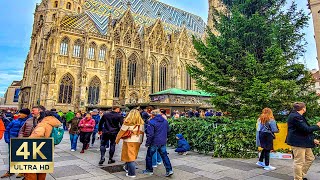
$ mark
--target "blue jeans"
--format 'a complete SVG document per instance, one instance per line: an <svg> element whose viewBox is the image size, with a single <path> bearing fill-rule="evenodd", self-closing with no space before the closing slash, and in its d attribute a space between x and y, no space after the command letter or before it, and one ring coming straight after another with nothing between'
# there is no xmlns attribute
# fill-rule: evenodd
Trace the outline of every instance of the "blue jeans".
<svg viewBox="0 0 320 180"><path fill-rule="evenodd" d="M135 166L135 162L134 161L132 162L126 162L125 168L126 168L127 171L128 169L128 175L131 176L135 176L135 171L136 167Z"/></svg>
<svg viewBox="0 0 320 180"><path fill-rule="evenodd" d="M77 143L79 135L77 134L70 134L71 148L72 149L76 150L77 146Z"/></svg>
<svg viewBox="0 0 320 180"><path fill-rule="evenodd" d="M95 131L93 131L92 136L92 140L91 144L93 145L96 139L96 136L97 132Z"/></svg>
<svg viewBox="0 0 320 180"><path fill-rule="evenodd" d="M156 152L152 157L152 166L157 166L157 163L161 163L162 161L162 159L159 152L157 150Z"/></svg>
<svg viewBox="0 0 320 180"><path fill-rule="evenodd" d="M153 172L152 162L152 158L154 154L158 151L163 161L163 163L166 169L166 172L168 172L172 171L172 168L171 163L167 154L166 147L166 145L162 145L160 146L152 146L148 147L146 159L146 170L150 171L148 172Z"/></svg>

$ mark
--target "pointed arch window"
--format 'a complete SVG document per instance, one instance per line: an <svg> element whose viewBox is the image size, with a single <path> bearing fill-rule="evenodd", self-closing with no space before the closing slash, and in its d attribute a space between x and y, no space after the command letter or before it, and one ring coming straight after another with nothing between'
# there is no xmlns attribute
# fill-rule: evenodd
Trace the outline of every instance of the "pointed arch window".
<svg viewBox="0 0 320 180"><path fill-rule="evenodd" d="M72 100L73 88L74 84L72 76L69 74L65 74L67 75L64 75L60 83L59 95L59 99L58 102L60 103L67 104L71 104Z"/></svg>
<svg viewBox="0 0 320 180"><path fill-rule="evenodd" d="M68 51L69 39L68 38L64 38L61 42L60 47L60 55L68 55Z"/></svg>
<svg viewBox="0 0 320 180"><path fill-rule="evenodd" d="M97 58L101 61L104 61L105 60L106 52L106 46L104 45L102 46L101 47L99 53L99 58Z"/></svg>
<svg viewBox="0 0 320 180"><path fill-rule="evenodd" d="M99 104L100 92L101 81L100 81L98 77L94 77L91 82L89 86L88 97L88 104L91 105L95 105Z"/></svg>
<svg viewBox="0 0 320 180"><path fill-rule="evenodd" d="M119 98L120 96L120 89L121 77L121 73L122 61L123 57L121 53L119 52L117 52L115 64L114 81L114 97Z"/></svg>
<svg viewBox="0 0 320 180"><path fill-rule="evenodd" d="M151 92L152 94L155 93L155 65L154 61L151 65Z"/></svg>
<svg viewBox="0 0 320 180"><path fill-rule="evenodd" d="M55 1L54 3L54 7L57 8L58 8L58 1Z"/></svg>
<svg viewBox="0 0 320 180"><path fill-rule="evenodd" d="M88 59L92 59L91 60L95 59L95 50L96 46L95 43L91 43L88 50Z"/></svg>
<svg viewBox="0 0 320 180"><path fill-rule="evenodd" d="M80 7L78 7L77 12L80 13L81 11Z"/></svg>
<svg viewBox="0 0 320 180"><path fill-rule="evenodd" d="M136 78L136 71L137 63L137 59L136 55L132 54L134 55L132 55L129 57L128 68L128 77L129 85L132 86L135 84Z"/></svg>
<svg viewBox="0 0 320 180"><path fill-rule="evenodd" d="M188 90L192 90L192 82L191 77L187 70L186 71L186 89Z"/></svg>
<svg viewBox="0 0 320 180"><path fill-rule="evenodd" d="M71 3L69 1L66 5L66 9L72 10L71 9Z"/></svg>
<svg viewBox="0 0 320 180"><path fill-rule="evenodd" d="M73 53L73 56L78 58L81 57L81 51L82 47L81 46L82 44L80 40L76 40L78 41L75 41Z"/></svg>
<svg viewBox="0 0 320 180"><path fill-rule="evenodd" d="M160 71L159 74L159 91L162 91L167 89L167 70L168 68L167 63L163 60L160 65L159 70Z"/></svg>

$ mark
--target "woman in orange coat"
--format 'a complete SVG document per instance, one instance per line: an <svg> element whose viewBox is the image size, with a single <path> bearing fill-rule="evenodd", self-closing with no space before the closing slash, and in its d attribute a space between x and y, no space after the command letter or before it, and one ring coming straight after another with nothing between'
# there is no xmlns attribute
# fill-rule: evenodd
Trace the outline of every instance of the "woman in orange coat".
<svg viewBox="0 0 320 180"><path fill-rule="evenodd" d="M58 127L62 125L62 123L52 115L50 111L47 111L46 113L46 117L37 125L29 137L32 138L49 138L52 132L53 127ZM46 178L46 173L26 173L25 176L24 180L45 180Z"/></svg>
<svg viewBox="0 0 320 180"><path fill-rule="evenodd" d="M137 158L139 151L141 143L142 145L144 134L144 122L140 115L139 111L135 109L134 109L129 112L129 113L124 122L117 136L116 141L117 145L119 143L120 139L123 139L123 143L121 157L121 161L127 162L126 163L125 167L124 165L124 170L127 172L125 176L132 177L136 177L135 172L135 162L134 162ZM126 133L127 131L131 131L132 135L129 137L125 138L123 137Z"/></svg>
<svg viewBox="0 0 320 180"><path fill-rule="evenodd" d="M3 135L5 131L5 126L1 117L0 118L0 141L3 137Z"/></svg>

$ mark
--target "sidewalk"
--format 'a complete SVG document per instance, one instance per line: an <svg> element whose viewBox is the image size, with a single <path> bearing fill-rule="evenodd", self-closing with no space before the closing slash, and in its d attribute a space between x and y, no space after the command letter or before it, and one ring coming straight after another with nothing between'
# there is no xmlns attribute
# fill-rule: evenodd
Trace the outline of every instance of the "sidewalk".
<svg viewBox="0 0 320 180"><path fill-rule="evenodd" d="M169 156L173 166L174 174L172 177L167 179L188 180L192 179L197 180L207 180L211 179L228 180L242 180L246 179L251 180L292 180L292 160L271 160L271 165L277 167L276 171L269 172L257 167L255 164L258 159L224 159L214 158L196 153L192 152L186 156L182 156L175 154L173 149L168 148ZM100 153L97 149L100 142L97 140L95 147L91 148L83 154L78 153L82 144L78 142L78 150L75 152L71 152L70 149L69 134L65 133L64 141L55 148L55 170L53 174L47 175L48 180L56 179L57 180L71 180L75 179L86 180L107 180L132 179L125 176L125 172L121 170L123 162L120 162L121 148L121 144L116 146L116 151L114 159L118 162L109 167L106 161L103 166L98 166ZM163 165L161 165L153 170L156 173L152 176L142 175L141 172L145 167L145 159L146 149L143 144L141 147L137 163L139 164L136 179L148 180L146 179L157 180L166 179L164 176L165 172ZM0 143L0 171L1 175L6 172L8 161L8 148L3 139ZM310 180L320 180L320 161L317 159L311 168L307 177ZM9 179L16 179L14 176ZM8 180L9 178L3 179Z"/></svg>

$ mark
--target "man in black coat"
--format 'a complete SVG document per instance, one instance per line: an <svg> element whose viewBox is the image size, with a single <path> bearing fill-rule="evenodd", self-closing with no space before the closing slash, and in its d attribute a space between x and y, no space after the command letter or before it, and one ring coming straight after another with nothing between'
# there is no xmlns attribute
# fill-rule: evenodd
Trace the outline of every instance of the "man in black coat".
<svg viewBox="0 0 320 180"><path fill-rule="evenodd" d="M286 143L292 147L294 158L294 180L306 180L305 176L315 158L311 149L320 144L318 140L316 140L313 134L314 131L320 131L320 121L315 125L311 126L307 121L303 115L306 111L306 104L302 102L298 102L293 104L293 110L290 114L287 121L288 127L288 134L286 139Z"/></svg>
<svg viewBox="0 0 320 180"><path fill-rule="evenodd" d="M120 108L118 107L113 107L111 112L108 113L103 115L99 123L98 132L100 136L102 133L100 149L101 157L101 158L98 165L102 165L104 163L105 159L106 148L108 141L110 141L110 145L109 156L108 164L114 163L113 156L114 156L115 148L116 142L115 144L116 137L123 123L123 117L120 113Z"/></svg>

